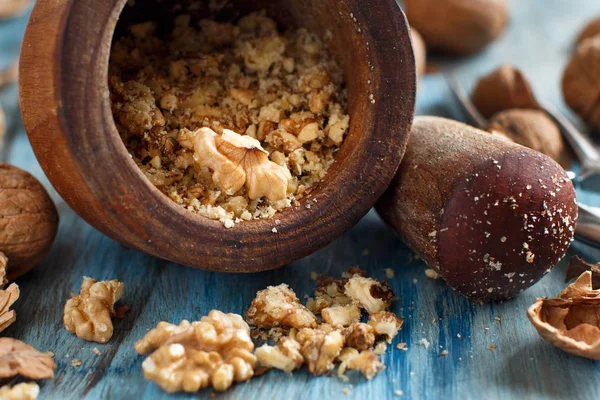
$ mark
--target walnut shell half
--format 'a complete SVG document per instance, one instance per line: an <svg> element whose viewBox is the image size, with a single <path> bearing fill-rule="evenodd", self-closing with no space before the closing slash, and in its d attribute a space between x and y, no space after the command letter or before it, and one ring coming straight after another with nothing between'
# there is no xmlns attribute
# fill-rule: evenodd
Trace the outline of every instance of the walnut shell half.
<svg viewBox="0 0 600 400"><path fill-rule="evenodd" d="M563 74L562 81L562 89L565 100L571 109L575 112L594 129L600 130L600 34L591 38L584 40L577 48L566 68Z"/></svg>
<svg viewBox="0 0 600 400"><path fill-rule="evenodd" d="M475 87L472 94L472 98L473 102L477 108L486 118L490 118L495 114L499 112L514 108L527 109L540 109L539 105L533 93L533 91L526 77L520 70L513 66L506 64L493 71L489 74L480 78Z"/></svg>
<svg viewBox="0 0 600 400"><path fill-rule="evenodd" d="M592 290L592 275L590 271L585 271L574 283L570 285L556 298L540 298L528 310L528 317L541 336L553 345L571 354L600 361L600 290Z"/></svg>
<svg viewBox="0 0 600 400"><path fill-rule="evenodd" d="M27 172L13 166L0 162L0 250L9 258L7 273L9 280L13 280L33 268L48 252L56 236L59 218L56 208L50 197L39 181Z"/></svg>
<svg viewBox="0 0 600 400"><path fill-rule="evenodd" d="M405 10L410 24L416 28L423 37L428 48L454 54L464 55L473 53L483 48L498 37L507 25L508 15L506 0L480 0L476 1L470 0L405 0Z"/></svg>

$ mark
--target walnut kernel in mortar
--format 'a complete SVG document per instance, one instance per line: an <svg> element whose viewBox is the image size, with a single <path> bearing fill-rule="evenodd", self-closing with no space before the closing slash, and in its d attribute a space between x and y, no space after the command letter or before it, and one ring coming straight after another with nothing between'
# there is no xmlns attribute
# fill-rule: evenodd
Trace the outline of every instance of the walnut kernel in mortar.
<svg viewBox="0 0 600 400"><path fill-rule="evenodd" d="M116 314L114 304L120 299L123 290L124 284L116 280L98 282L94 279L84 277L79 296L72 293L72 298L67 301L64 308L64 313L63 322L67 331L74 333L80 338L89 341L95 341L101 343L105 343L112 337L113 331L112 317Z"/></svg>
<svg viewBox="0 0 600 400"><path fill-rule="evenodd" d="M595 130L600 130L600 35L598 35L587 39L580 43L570 60L562 76L562 91L566 102L573 111L574 111Z"/></svg>
<svg viewBox="0 0 600 400"><path fill-rule="evenodd" d="M188 14L177 17L173 31L167 38L159 39L155 34L158 28L152 21L131 26L128 34L113 43L110 66L110 84L113 115L119 132L133 159L148 179L166 195L185 208L221 222L229 228L242 221L273 216L277 212L297 203L325 177L348 130L347 98L342 72L319 37L302 28L279 33L274 21L260 12L241 18L236 25L212 20L193 20Z"/></svg>
<svg viewBox="0 0 600 400"><path fill-rule="evenodd" d="M211 386L217 391L225 391L235 382L242 382L253 378L257 360L253 353L254 346L249 334L251 329L238 314L226 314L213 309L207 316L202 317L199 321L191 323L184 321L178 326L162 323L134 345L139 354L153 352L141 363L145 378L153 381L167 392L187 391L192 392Z"/></svg>
<svg viewBox="0 0 600 400"><path fill-rule="evenodd" d="M525 75L517 68L511 65L506 64L479 79L473 91L472 96L473 102L482 115L489 118L502 111L515 108L526 109L539 109L539 105L535 97L530 84Z"/></svg>
<svg viewBox="0 0 600 400"><path fill-rule="evenodd" d="M572 354L600 361L600 290L592 290L592 274L590 270L582 274L574 283L570 285L556 298L541 298L528 309L528 317L541 336L555 346Z"/></svg>

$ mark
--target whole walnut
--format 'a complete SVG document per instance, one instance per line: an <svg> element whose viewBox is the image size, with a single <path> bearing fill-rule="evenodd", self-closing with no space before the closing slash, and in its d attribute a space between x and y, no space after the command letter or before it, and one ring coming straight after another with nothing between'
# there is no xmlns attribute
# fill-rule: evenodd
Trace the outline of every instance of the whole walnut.
<svg viewBox="0 0 600 400"><path fill-rule="evenodd" d="M569 152L558 127L555 123L547 114L540 110L524 109L510 109L496 114L489 122L486 130L493 132L497 132L507 137L516 143L520 144L547 155L556 161L564 167L567 167L569 163Z"/></svg>
<svg viewBox="0 0 600 400"><path fill-rule="evenodd" d="M405 0L405 10L410 24L416 28L423 37L428 48L458 55L465 55L475 53L496 39L502 32L507 24L508 14L506 0Z"/></svg>
<svg viewBox="0 0 600 400"><path fill-rule="evenodd" d="M583 41L577 48L566 68L563 74L562 81L562 89L564 98L569 107L574 111L595 130L600 130L600 34Z"/></svg>
<svg viewBox="0 0 600 400"><path fill-rule="evenodd" d="M539 109L539 105L534 96L533 91L526 77L520 70L513 66L506 64L479 79L472 93L472 101L481 114L486 118L490 118L497 113L506 110L515 108L528 109Z"/></svg>
<svg viewBox="0 0 600 400"><path fill-rule="evenodd" d="M410 34L411 32L413 50L415 58L416 72L417 78L421 77L425 74L426 68L426 47L422 37L416 29L412 28L411 27Z"/></svg>
<svg viewBox="0 0 600 400"><path fill-rule="evenodd" d="M587 39L595 36L600 35L600 17L597 17L586 25L586 26L580 33L577 38L576 44L579 44Z"/></svg>
<svg viewBox="0 0 600 400"><path fill-rule="evenodd" d="M59 218L56 208L50 197L39 181L27 172L13 166L0 162L0 251L4 252L9 259L7 270L8 279L12 280L33 268L48 252L56 236Z"/></svg>

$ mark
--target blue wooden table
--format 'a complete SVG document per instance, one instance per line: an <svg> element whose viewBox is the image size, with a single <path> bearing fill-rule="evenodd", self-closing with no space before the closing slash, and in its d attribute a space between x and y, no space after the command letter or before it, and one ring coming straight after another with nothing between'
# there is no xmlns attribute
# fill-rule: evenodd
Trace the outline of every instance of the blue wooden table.
<svg viewBox="0 0 600 400"><path fill-rule="evenodd" d="M15 138L10 149L9 162L31 172L49 188L60 212L61 221L58 237L50 254L38 268L20 279L21 297L16 304L18 319L4 334L28 342L42 351L50 350L56 353L57 371L54 380L40 382L42 399L117 398L127 399L168 397L159 387L143 378L141 368L142 358L133 351L133 344L159 321L195 320L213 309L243 314L257 290L273 284L289 283L300 297L313 292L315 282L310 280L311 271L339 275L350 266L358 265L374 277L384 279L386 268L394 268L395 276L389 283L400 299L392 310L406 319L403 329L383 358L387 368L370 383L354 374L348 383L333 377L313 378L305 369L290 376L274 370L217 397L234 399L392 398L429 399L536 399L547 398L600 399L600 364L563 353L542 340L526 319L525 311L537 296L556 295L564 286L565 261L558 265L550 275L515 299L501 304L475 305L452 291L442 281L425 278L423 262L413 260L410 253L373 212L342 237L321 251L277 270L251 275L213 273L191 269L154 258L123 247L96 231L75 214L51 188L32 152L18 116L16 86L0 93L0 102L9 115L8 121ZM560 75L570 53L575 34L586 20L600 13L600 1L593 0L512 0L510 27L500 40L487 50L469 59L439 61L443 67L456 67L459 79L468 87L482 74L505 62L515 63L528 74L538 95L564 108L560 93ZM116 278L126 283L123 302L132 308L126 318L115 322L115 335L107 345L85 342L68 333L62 326L62 308L71 291L78 292L83 276L105 279ZM464 117L452 99L442 76L438 74L425 77L419 88L418 113L439 115L460 119ZM16 57L26 21L25 17L0 23L0 68ZM569 253L582 255L591 261L600 260L600 252L576 242ZM579 190L579 197L591 205L600 205L600 197L587 190ZM395 349L396 342L407 342L408 352ZM428 349L417 344L423 337L432 344ZM72 359L81 359L82 365L76 368L71 365ZM209 397L209 390L188 398ZM95 346L102 352L99 356L91 351ZM439 357L441 350L448 350L448 356Z"/></svg>

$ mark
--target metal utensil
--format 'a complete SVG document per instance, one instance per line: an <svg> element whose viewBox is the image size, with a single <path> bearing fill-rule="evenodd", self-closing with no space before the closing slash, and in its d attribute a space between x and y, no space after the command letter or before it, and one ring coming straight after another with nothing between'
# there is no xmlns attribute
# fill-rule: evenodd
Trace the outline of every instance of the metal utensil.
<svg viewBox="0 0 600 400"><path fill-rule="evenodd" d="M567 171L568 177L576 182L580 182L591 175L600 173L600 154L592 142L581 132L563 115L554 107L544 103L540 103L541 109L549 115L558 125L562 134L571 146L581 166L581 171L579 176L572 171ZM575 235L576 239L596 247L600 248L600 209L583 204L578 201L579 215ZM468 116L477 127L482 128L487 125L487 121L472 102L470 97L453 74L447 73L445 77L451 91Z"/></svg>

